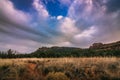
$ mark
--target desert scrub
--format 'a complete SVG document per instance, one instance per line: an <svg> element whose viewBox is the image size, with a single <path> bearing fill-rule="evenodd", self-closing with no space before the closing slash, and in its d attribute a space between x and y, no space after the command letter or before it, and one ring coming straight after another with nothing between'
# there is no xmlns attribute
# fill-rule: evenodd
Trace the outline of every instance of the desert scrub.
<svg viewBox="0 0 120 80"><path fill-rule="evenodd" d="M1 80L5 77L4 76L8 75L6 74L9 70L9 65L3 65L1 66L0 67L0 77L1 75L0 80Z"/></svg>
<svg viewBox="0 0 120 80"><path fill-rule="evenodd" d="M64 67L58 66L54 66L56 65L52 66L54 65L50 66L47 66L43 68L42 72L45 76L46 75L51 72L64 72L65 71Z"/></svg>
<svg viewBox="0 0 120 80"><path fill-rule="evenodd" d="M4 65L1 72L2 72L2 74L0 80L18 80L18 76L17 69L16 67L13 67L13 65L9 65L9 66Z"/></svg>
<svg viewBox="0 0 120 80"><path fill-rule="evenodd" d="M99 58L43 58L37 59L31 58L27 59L0 59L0 80L120 80L120 58L101 58L97 57Z"/></svg>
<svg viewBox="0 0 120 80"><path fill-rule="evenodd" d="M112 77L120 77L120 62L112 62L108 64L105 70L107 74L108 74Z"/></svg>
<svg viewBox="0 0 120 80"><path fill-rule="evenodd" d="M51 72L47 75L46 80L70 80L64 73L60 72Z"/></svg>

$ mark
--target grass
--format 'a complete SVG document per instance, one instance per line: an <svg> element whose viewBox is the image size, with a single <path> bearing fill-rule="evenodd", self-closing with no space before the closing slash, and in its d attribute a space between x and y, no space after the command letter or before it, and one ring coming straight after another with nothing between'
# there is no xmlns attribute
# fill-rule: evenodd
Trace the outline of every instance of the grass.
<svg viewBox="0 0 120 80"><path fill-rule="evenodd" d="M111 57L111 58L106 57L106 58L99 57L96 57L92 58L32 58L14 59L0 59L0 80L120 80L120 58Z"/></svg>

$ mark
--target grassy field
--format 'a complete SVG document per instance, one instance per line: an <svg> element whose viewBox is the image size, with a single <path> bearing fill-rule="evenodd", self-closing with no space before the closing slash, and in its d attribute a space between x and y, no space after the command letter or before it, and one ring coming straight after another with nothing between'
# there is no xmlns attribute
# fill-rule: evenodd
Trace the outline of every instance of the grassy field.
<svg viewBox="0 0 120 80"><path fill-rule="evenodd" d="M111 58L33 58L11 59L0 59L0 80L120 80L120 58L116 58L115 57Z"/></svg>

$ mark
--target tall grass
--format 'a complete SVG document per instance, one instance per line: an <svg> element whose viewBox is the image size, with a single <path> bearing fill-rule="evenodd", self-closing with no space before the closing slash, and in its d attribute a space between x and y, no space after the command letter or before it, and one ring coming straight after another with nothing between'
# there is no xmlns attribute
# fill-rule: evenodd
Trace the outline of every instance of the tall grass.
<svg viewBox="0 0 120 80"><path fill-rule="evenodd" d="M109 58L108 57L104 58L100 57L95 57L93 58L32 58L14 59L0 59L0 80L61 80L59 79L66 80L120 80L120 58L113 57ZM56 77L57 76L59 77ZM63 78L60 78L61 77Z"/></svg>

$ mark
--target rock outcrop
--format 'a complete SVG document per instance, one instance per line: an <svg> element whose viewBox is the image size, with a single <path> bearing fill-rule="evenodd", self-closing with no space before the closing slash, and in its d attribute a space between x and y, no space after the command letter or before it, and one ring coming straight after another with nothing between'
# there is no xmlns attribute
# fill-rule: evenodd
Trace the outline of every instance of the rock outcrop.
<svg viewBox="0 0 120 80"><path fill-rule="evenodd" d="M120 50L120 41L116 42L107 44L99 43L94 43L91 47L90 45L89 49L96 49L109 50L114 50L112 49L116 50Z"/></svg>

